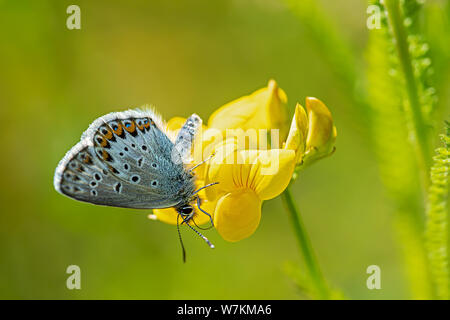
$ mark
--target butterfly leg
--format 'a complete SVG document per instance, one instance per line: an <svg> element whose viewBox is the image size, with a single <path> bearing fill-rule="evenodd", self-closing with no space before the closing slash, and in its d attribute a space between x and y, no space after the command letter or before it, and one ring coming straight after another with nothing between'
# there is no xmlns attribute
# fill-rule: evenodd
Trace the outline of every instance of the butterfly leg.
<svg viewBox="0 0 450 320"><path fill-rule="evenodd" d="M219 184L219 182L213 182L215 183L211 183L200 188L195 191L193 195L195 195L201 191L202 190L206 188L214 185Z"/></svg>
<svg viewBox="0 0 450 320"><path fill-rule="evenodd" d="M183 223L182 221L181 225L186 222L186 225L193 217L195 212L193 211L192 213L188 214L179 213L179 216L181 216L183 220Z"/></svg>
<svg viewBox="0 0 450 320"><path fill-rule="evenodd" d="M192 230L206 242L211 249L215 248L215 246L202 234L197 230L190 225L188 217L194 215L189 215L185 217L185 216L179 213L179 215L183 220L184 221L180 224L186 223L187 226Z"/></svg>
<svg viewBox="0 0 450 320"><path fill-rule="evenodd" d="M201 205L201 200L199 196L197 196L197 206L201 212L202 212L207 215L210 219L212 225L214 228L214 223L211 215L202 209L200 205Z"/></svg>

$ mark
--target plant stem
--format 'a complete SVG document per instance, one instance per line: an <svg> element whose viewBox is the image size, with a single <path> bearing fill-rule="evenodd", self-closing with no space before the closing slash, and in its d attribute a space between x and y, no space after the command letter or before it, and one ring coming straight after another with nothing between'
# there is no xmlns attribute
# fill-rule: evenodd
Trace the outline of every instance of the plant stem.
<svg viewBox="0 0 450 320"><path fill-rule="evenodd" d="M450 163L450 124L446 123L446 134L441 136L445 147L437 149L433 167L431 169L431 185L429 190L427 208L427 220L425 233L427 253L431 277L434 284L434 291L435 297L447 301L450 297L449 291L450 287L449 273L448 228L449 221L448 212L448 202Z"/></svg>
<svg viewBox="0 0 450 320"><path fill-rule="evenodd" d="M431 162L431 151L428 136L428 131L423 116L415 78L407 38L407 33L404 26L404 21L400 6L399 0L386 0L385 5L388 12L389 22L392 28L396 43L399 59L404 76L409 103L409 108L406 109L407 116L411 123L411 132L415 140L414 147L418 155L418 160L421 171L421 177L423 181L422 188L426 191L429 183L428 172Z"/></svg>
<svg viewBox="0 0 450 320"><path fill-rule="evenodd" d="M282 193L282 198L286 208L289 213L292 225L294 229L297 240L300 247L300 252L305 262L308 272L317 292L319 299L330 299L331 295L327 284L323 276L316 258L309 238L305 228L299 211L294 201L289 187Z"/></svg>
<svg viewBox="0 0 450 320"><path fill-rule="evenodd" d="M405 117L408 124L409 133L413 138L411 145L416 153L417 163L421 181L420 185L422 193L422 203L425 204L430 181L429 170L431 166L432 154L429 132L423 116L421 103L413 67L413 61L409 49L408 33L404 25L404 17L399 0L386 0L384 1L388 16L389 23L392 29L397 49L398 59L405 81L405 86L408 104L405 104ZM431 291L429 280L431 279L430 271L430 267L426 258L426 252L423 241L415 241L416 238L422 240L423 234L423 223L421 215L412 216L410 210L405 211L401 210L401 214L407 214L403 217L399 217L403 222L397 226L398 232L404 234L403 239L403 244L406 260L408 262L411 285L416 298L424 299L430 297ZM405 208L410 207L406 204Z"/></svg>

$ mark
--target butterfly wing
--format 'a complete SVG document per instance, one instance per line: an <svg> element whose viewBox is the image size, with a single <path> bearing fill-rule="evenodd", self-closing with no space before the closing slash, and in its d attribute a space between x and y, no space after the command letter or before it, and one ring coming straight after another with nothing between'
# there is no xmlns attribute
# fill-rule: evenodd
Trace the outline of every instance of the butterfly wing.
<svg viewBox="0 0 450 320"><path fill-rule="evenodd" d="M195 137L202 125L202 121L200 117L196 114L192 114L186 121L179 131L175 139L174 143L174 147L172 153L172 157L173 161L178 163L182 162L186 164L191 162L191 156L193 144Z"/></svg>
<svg viewBox="0 0 450 320"><path fill-rule="evenodd" d="M81 141L71 149L61 161L58 166L55 173L54 184L57 191L74 199L101 205L131 208L162 208L171 207L183 202L193 193L195 188L193 178L185 169L183 165L172 161L173 142L169 139L163 130L164 126L161 120L151 110L130 110L123 112L112 113L96 119L82 136Z"/></svg>

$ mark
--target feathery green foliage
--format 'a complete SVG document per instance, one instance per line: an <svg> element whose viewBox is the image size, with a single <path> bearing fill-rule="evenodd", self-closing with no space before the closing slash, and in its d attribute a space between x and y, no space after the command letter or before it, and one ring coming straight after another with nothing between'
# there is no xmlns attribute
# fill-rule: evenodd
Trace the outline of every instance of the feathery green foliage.
<svg viewBox="0 0 450 320"><path fill-rule="evenodd" d="M283 269L284 273L293 281L299 294L304 297L310 299L320 299L320 294L317 290L317 288L312 281L310 277L306 275L303 271L298 265L291 261L288 261L284 264ZM329 292L330 296L329 299L336 300L343 300L347 299L345 295L340 291L336 289L331 288Z"/></svg>
<svg viewBox="0 0 450 320"><path fill-rule="evenodd" d="M384 0L385 8L388 13L388 18L389 26L395 41L400 68L404 79L406 97L403 101L405 115L408 122L408 127L413 147L415 151L423 181L422 185L426 187L428 176L428 168L431 161L431 153L429 135L429 131L424 118L424 109L422 104L421 106L420 86L416 77L419 70L414 70L415 60L411 52L414 47L410 41L415 37L410 35L405 27L410 21L414 21L414 16L411 17L404 14L411 14L412 11L416 14L415 9L405 9L405 5L402 6L403 1L395 0ZM416 0L409 0L414 2Z"/></svg>
<svg viewBox="0 0 450 320"><path fill-rule="evenodd" d="M437 199L436 195L430 194L427 198L428 187L430 182L429 171L432 162L433 126L443 112L443 108L438 108L437 92L435 83L439 80L442 84L448 77L436 75L432 62L435 56L438 61L437 68L449 68L450 46L447 41L439 39L443 33L437 31L432 42L438 44L437 50L433 51L427 41L430 31L424 28L433 25L433 21L425 21L430 15L424 5L424 1L416 0L370 0L369 4L377 6L381 13L381 28L370 30L366 56L367 65L366 76L363 81L356 67L358 60L352 53L349 45L316 1L285 0L315 41L327 61L349 90L357 93L358 97L354 97L355 107L365 111L359 114L366 117L368 121L368 132L378 162L380 174L395 211L393 222L404 256L406 268L413 298L425 299L432 297L431 272L436 280L436 274L441 275L438 282L443 286L442 255L433 262L427 260L427 253L423 233L425 226L425 199ZM437 239L442 243L447 240L441 229L435 228L427 232L427 238ZM441 19L440 30L450 30L449 26L445 24L446 19ZM450 15L450 4L446 4L448 9L444 14ZM440 289L439 297L445 296L443 289ZM360 87L360 83L367 84L365 88ZM431 11L435 17L439 11Z"/></svg>
<svg viewBox="0 0 450 320"><path fill-rule="evenodd" d="M400 68L400 62L397 54L393 35L389 26L385 9L378 0L371 3L380 7L381 16L381 29L370 30L368 47L366 54L368 66L367 72L370 107L371 134L374 151L377 156L381 177L395 208L395 226L401 245L407 267L413 298L427 298L429 290L425 254L421 239L416 236L422 233L422 213L420 179L418 172L418 165L415 159L415 154L409 139L408 124L404 112L403 105L407 95L405 88L405 81Z"/></svg>
<svg viewBox="0 0 450 320"><path fill-rule="evenodd" d="M369 93L371 126L372 130L371 136L375 151L378 156L382 178L390 194L397 202L410 203L410 199L417 198L418 194L415 187L419 181L417 174L417 166L414 162L414 156L411 145L408 141L408 129L402 106L405 95L404 82L399 70L399 63L395 51L394 41L388 26L385 9L380 5L382 16L382 28L370 31L368 47L366 54L367 61L368 93ZM379 5L379 0L374 3Z"/></svg>
<svg viewBox="0 0 450 320"><path fill-rule="evenodd" d="M429 51L430 47L425 39L421 22L421 13L423 13L423 1L413 0L406 1L403 1L403 9L405 18L404 23L407 34L407 40L414 75L416 79L417 87L417 92L423 115L425 119L425 124L429 126L433 125L433 114L437 100L436 91L433 85L433 78L434 70L431 63L431 59Z"/></svg>
<svg viewBox="0 0 450 320"><path fill-rule="evenodd" d="M304 273L299 266L297 266L294 262L288 261L284 264L283 269L284 272L293 282L300 295L306 298L315 299L320 299L320 296L311 280L311 278Z"/></svg>
<svg viewBox="0 0 450 320"><path fill-rule="evenodd" d="M444 146L437 149L433 167L431 169L431 183L428 195L426 233L426 242L431 273L435 288L434 288L436 297L443 299L449 299L449 280L448 247L448 191L450 155L450 123L446 122L446 134L441 136Z"/></svg>
<svg viewBox="0 0 450 320"><path fill-rule="evenodd" d="M431 75L437 94L439 94L439 99L436 104L433 119L435 123L439 123L446 118L450 109L448 103L450 96L450 41L448 41L448 35L450 35L450 1L428 1L424 8L425 14L425 18L428 23L423 24L422 28L430 48L429 55L433 63L433 71Z"/></svg>

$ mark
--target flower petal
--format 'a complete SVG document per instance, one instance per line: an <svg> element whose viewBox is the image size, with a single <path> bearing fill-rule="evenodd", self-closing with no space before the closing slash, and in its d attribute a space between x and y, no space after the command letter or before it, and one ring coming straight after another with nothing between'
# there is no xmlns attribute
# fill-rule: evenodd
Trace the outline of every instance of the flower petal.
<svg viewBox="0 0 450 320"><path fill-rule="evenodd" d="M247 188L255 191L262 200L267 200L276 197L286 188L289 183L295 168L296 162L296 154L294 150L279 149L265 150L236 150L236 145L231 141L224 145L229 148L227 152L218 152L219 158L212 161L208 166L207 171L206 184L214 182L220 182L217 186L206 192L209 199L215 199L221 195L233 192L237 189L243 188ZM226 159L234 161L233 163L227 163Z"/></svg>
<svg viewBox="0 0 450 320"><path fill-rule="evenodd" d="M306 142L308 127L308 120L306 112L304 108L300 104L296 104L295 114L292 120L291 127L284 147L285 149L294 150L296 153L297 163L301 161L304 152L306 147Z"/></svg>
<svg viewBox="0 0 450 320"><path fill-rule="evenodd" d="M290 182L296 165L296 154L294 150L274 149L273 150L261 151L257 160L259 166L253 166L258 169L255 173L256 179L252 188L262 200L268 200L274 198L283 192Z"/></svg>
<svg viewBox="0 0 450 320"><path fill-rule="evenodd" d="M235 188L232 178L233 174L232 172L234 164L237 162L237 142L235 138L231 138L218 144L214 151L214 156L207 164L205 170L205 184L219 182L219 184L213 187L205 189L207 198L213 201L219 194L232 192Z"/></svg>
<svg viewBox="0 0 450 320"><path fill-rule="evenodd" d="M178 214L174 208L166 208L164 209L153 209L151 214L148 215L148 218L152 220L157 220L168 224L175 225L177 224L177 218Z"/></svg>
<svg viewBox="0 0 450 320"><path fill-rule="evenodd" d="M309 97L306 100L306 107L308 114L309 125L308 130L308 134L306 144L306 153L304 159L305 164L311 163L318 159L328 156L333 152L337 133L336 134L336 129L333 124L332 116L330 112L323 102L315 98Z"/></svg>
<svg viewBox="0 0 450 320"><path fill-rule="evenodd" d="M238 241L248 237L254 233L259 224L261 215L261 206L262 202L256 194L256 193L248 189L243 189L230 193L223 196L218 200L214 217L214 223L215 227L221 236L226 240L232 242Z"/></svg>
<svg viewBox="0 0 450 320"><path fill-rule="evenodd" d="M168 224L175 225L177 224L177 220L178 214L174 208L167 208L163 209L153 209L153 213L147 217L152 220L157 220ZM194 205L194 214L193 219L198 226L206 224L210 222L210 218L206 214L202 212ZM216 203L212 201L202 201L201 208L212 216L213 216L215 209ZM182 221L180 217L180 225Z"/></svg>
<svg viewBox="0 0 450 320"><path fill-rule="evenodd" d="M280 141L284 141L288 130L288 119L286 107L287 99L285 92L279 88L275 81L271 80L266 88L260 89L248 96L244 96L225 105L214 112L210 117L208 123L208 127L212 128L216 128L223 131L231 129L240 129L244 130L253 129L280 129Z"/></svg>

